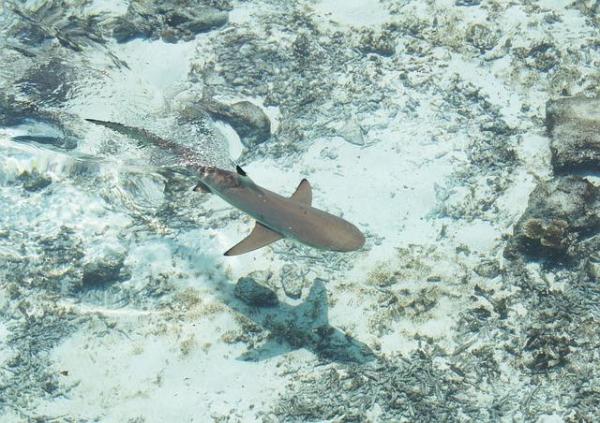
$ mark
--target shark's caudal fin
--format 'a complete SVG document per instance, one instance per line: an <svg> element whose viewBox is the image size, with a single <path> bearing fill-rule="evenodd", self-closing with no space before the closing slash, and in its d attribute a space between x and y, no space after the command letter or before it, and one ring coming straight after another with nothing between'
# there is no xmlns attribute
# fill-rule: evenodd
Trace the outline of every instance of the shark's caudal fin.
<svg viewBox="0 0 600 423"><path fill-rule="evenodd" d="M143 134L143 130L137 128L131 127L115 122L106 121L94 119L87 119L86 117L85 121L101 126L103 126L126 136L133 136L134 139L136 136L140 136Z"/></svg>
<svg viewBox="0 0 600 423"><path fill-rule="evenodd" d="M270 229L258 222L256 222L255 226L251 233L240 242L226 252L224 255L229 256L240 255L263 247L282 238L282 235Z"/></svg>
<svg viewBox="0 0 600 423"><path fill-rule="evenodd" d="M303 179L298 186L295 191L290 198L300 203L308 205L312 205L312 189L310 184L307 179Z"/></svg>
<svg viewBox="0 0 600 423"><path fill-rule="evenodd" d="M151 132L144 129L134 127L115 122L106 121L94 119L84 119L88 122L111 129L116 132L126 136L138 142L140 146L144 147L147 146L154 146L169 150L177 149L180 145L169 140L164 139Z"/></svg>

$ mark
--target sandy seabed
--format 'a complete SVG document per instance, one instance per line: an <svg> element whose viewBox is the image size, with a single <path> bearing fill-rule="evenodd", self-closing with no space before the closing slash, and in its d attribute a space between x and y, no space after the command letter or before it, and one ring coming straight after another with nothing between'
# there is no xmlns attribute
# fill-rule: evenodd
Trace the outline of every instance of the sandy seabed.
<svg viewBox="0 0 600 423"><path fill-rule="evenodd" d="M546 116L547 102L569 96L599 97L600 23L595 2L531 1L234 1L175 7L155 2L91 1L65 12L60 2L4 6L2 23L3 63L12 63L0 76L0 422L52 421L147 422L302 422L481 421L590 422L599 420L599 221L598 169L555 172L551 145L560 142ZM86 123L83 118L104 119L146 129L196 149L205 162L229 169L237 162L258 185L289 196L304 177L313 185L313 205L350 220L363 230L368 240L363 250L345 254L318 251L286 240L237 258L221 255L250 231L254 222L217 197L190 191L194 182L162 171L176 160L107 129ZM266 307L257 296L241 296L237 281L247 276L278 301ZM235 104L244 101L270 126L265 140L253 116L236 114ZM559 214L579 201L582 217L575 223ZM565 189L574 196L554 201ZM539 206L545 196L556 208Z"/></svg>

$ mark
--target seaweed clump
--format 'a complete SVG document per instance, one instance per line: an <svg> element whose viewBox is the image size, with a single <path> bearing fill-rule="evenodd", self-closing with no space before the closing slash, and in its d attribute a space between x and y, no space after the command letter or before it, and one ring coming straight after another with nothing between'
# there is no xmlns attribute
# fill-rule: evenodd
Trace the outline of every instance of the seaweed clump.
<svg viewBox="0 0 600 423"><path fill-rule="evenodd" d="M463 410L478 415L477 408L467 406L470 401L460 393L467 390L466 381L452 372L443 371L436 366L433 356L423 351L416 351L409 357L391 357L366 366L355 366L333 367L317 375L306 378L292 391L282 397L275 411L278 421L286 422L330 420L344 422L371 421L402 421L406 418L410 421L450 421Z"/></svg>

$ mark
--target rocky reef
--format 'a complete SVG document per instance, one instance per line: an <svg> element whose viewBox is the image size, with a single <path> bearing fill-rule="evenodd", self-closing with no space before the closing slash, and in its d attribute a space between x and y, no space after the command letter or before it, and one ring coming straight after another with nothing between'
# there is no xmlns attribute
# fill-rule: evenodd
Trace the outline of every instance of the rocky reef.
<svg viewBox="0 0 600 423"><path fill-rule="evenodd" d="M552 163L555 173L571 173L579 171L600 172L600 99L584 97L570 97L549 101L546 108L546 126L552 137Z"/></svg>
<svg viewBox="0 0 600 423"><path fill-rule="evenodd" d="M228 14L226 10L220 9L207 4L202 4L183 2L176 3L160 1L149 2L141 1L131 1L126 14L118 17L111 23L113 36L117 42L122 43L138 38L154 39L159 38L166 42L175 43L181 40L188 41L198 34L218 28L226 24L228 19Z"/></svg>
<svg viewBox="0 0 600 423"><path fill-rule="evenodd" d="M517 254L521 254L527 257L541 259L546 258L554 264L566 263L564 261L585 259L598 248L598 237L600 233L600 188L581 177L575 176L557 177L549 182L540 182L530 195L528 207L523 215L515 226L513 238L505 253L506 256L513 257Z"/></svg>

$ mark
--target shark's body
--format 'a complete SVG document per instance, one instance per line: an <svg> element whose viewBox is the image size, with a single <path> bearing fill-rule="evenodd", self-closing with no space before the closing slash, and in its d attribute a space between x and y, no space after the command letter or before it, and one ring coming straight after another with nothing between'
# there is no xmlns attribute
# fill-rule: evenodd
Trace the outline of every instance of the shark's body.
<svg viewBox="0 0 600 423"><path fill-rule="evenodd" d="M224 254L229 255L236 255L245 253L269 244L282 238L291 238L310 246L321 249L345 252L360 249L364 243L364 236L355 226L343 219L311 206L312 196L311 187L307 180L302 181L292 196L287 198L257 185L238 168L238 173L215 168L204 168L200 174L201 183L200 188L216 194L232 205L254 218L257 222L251 234Z"/></svg>
<svg viewBox="0 0 600 423"><path fill-rule="evenodd" d="M111 122L88 120L94 123L105 126L145 143L151 144L181 157L184 166L198 176L199 180L195 190L214 193L230 204L254 218L257 222L250 235L225 253L229 256L243 254L265 246L282 238L292 238L304 244L320 249L344 252L358 250L364 245L365 239L360 230L348 221L319 209L312 207L312 191L309 182L304 179L291 197L287 198L256 185L239 166L235 172L203 165L193 150L179 144L161 138L147 131Z"/></svg>

